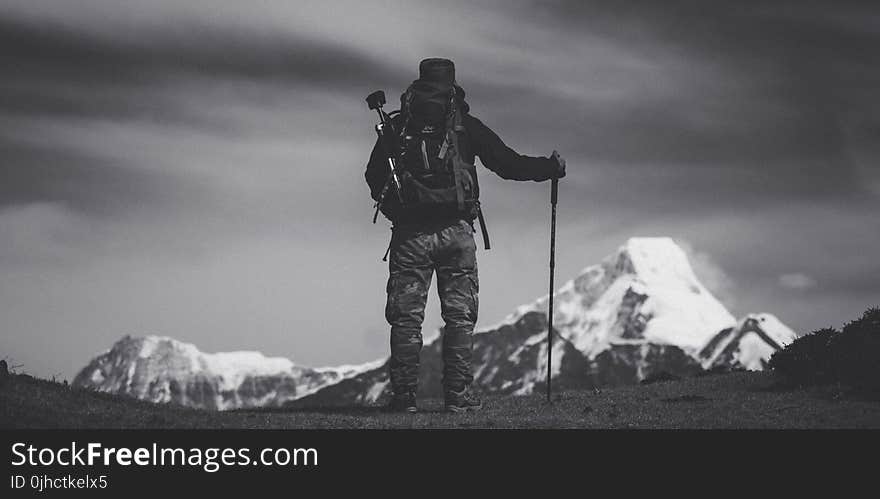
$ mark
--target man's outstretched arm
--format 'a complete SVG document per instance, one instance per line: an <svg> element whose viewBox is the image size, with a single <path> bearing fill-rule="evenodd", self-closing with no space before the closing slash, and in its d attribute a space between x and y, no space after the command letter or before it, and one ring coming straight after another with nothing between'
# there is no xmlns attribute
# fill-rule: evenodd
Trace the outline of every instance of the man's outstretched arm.
<svg viewBox="0 0 880 499"><path fill-rule="evenodd" d="M467 115L465 126L470 136L472 150L480 159L483 164L502 178L514 180L522 180L542 181L555 177L561 177L565 175L565 163L555 151L553 157L534 157L519 154L505 144L494 132L475 117Z"/></svg>

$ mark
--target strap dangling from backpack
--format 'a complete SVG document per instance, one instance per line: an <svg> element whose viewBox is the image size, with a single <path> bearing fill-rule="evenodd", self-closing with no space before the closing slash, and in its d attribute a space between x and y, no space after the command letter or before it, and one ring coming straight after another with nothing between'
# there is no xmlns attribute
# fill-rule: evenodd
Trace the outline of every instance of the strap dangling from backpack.
<svg viewBox="0 0 880 499"><path fill-rule="evenodd" d="M393 227L392 229L392 236L389 242L385 252L382 258L383 263L384 262L388 260L388 257L390 253L393 242Z"/></svg>
<svg viewBox="0 0 880 499"><path fill-rule="evenodd" d="M480 202L476 200L477 215L481 230L481 233L484 244L484 250L490 250L490 244L489 237L484 216L482 211Z"/></svg>

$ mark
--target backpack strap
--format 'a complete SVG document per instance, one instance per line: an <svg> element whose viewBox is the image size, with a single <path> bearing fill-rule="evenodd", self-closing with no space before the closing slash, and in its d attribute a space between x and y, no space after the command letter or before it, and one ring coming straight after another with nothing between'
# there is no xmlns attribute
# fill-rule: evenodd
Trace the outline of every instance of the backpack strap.
<svg viewBox="0 0 880 499"><path fill-rule="evenodd" d="M454 89L452 92L451 105L455 110L453 122L453 128L455 132L463 132L465 129L462 122L462 116L459 108L457 102Z"/></svg>
<svg viewBox="0 0 880 499"><path fill-rule="evenodd" d="M484 243L484 250L490 250L490 244L489 237L487 229L486 224L479 200L476 201L477 215L480 225L482 238Z"/></svg>
<svg viewBox="0 0 880 499"><path fill-rule="evenodd" d="M403 125L400 131L401 138L406 135L412 115L411 110L411 105L415 95L411 85L407 89L402 100L402 103L400 113L403 117Z"/></svg>
<svg viewBox="0 0 880 499"><path fill-rule="evenodd" d="M461 158L458 137L457 133L458 129L462 129L460 111L456 104L455 93L454 88L450 95L451 114L447 120L446 133L446 137L445 141L449 143L453 149L451 160L456 192L457 207L459 211L464 211L465 207L465 198L463 188L462 175L463 166Z"/></svg>
<svg viewBox="0 0 880 499"><path fill-rule="evenodd" d="M454 112L447 126L447 140L451 140L452 145L454 148L453 165L453 169L456 185L456 191L459 210L464 210L464 195L462 185L460 180L463 163L458 138L458 133L465 131L462 121L462 116L457 103L454 87L451 94L451 100L450 104ZM485 220L481 207L480 201L476 199L475 204L476 212L480 227L485 250L490 250L490 242Z"/></svg>

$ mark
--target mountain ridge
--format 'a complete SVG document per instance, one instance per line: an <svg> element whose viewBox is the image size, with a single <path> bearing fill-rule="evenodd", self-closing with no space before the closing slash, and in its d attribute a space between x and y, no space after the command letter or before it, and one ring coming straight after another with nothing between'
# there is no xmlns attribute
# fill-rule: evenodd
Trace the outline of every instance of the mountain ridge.
<svg viewBox="0 0 880 499"><path fill-rule="evenodd" d="M599 263L587 267L556 290L554 298L554 344L552 372L554 388L575 389L635 383L662 372L682 376L716 368L762 370L771 353L794 339L797 335L769 313L749 314L738 320L697 279L685 253L671 238L632 238ZM93 360L76 378L73 384L158 401L173 401L187 405L220 409L245 407L319 404L324 405L374 404L388 394L387 358L357 366L310 368L297 365L287 359L266 357L256 352L203 354L192 344L175 345L170 337L153 337L145 343L162 343L157 354L141 343L137 355L132 355L133 346L115 344L113 350L123 358L106 353ZM519 307L497 324L474 332L474 384L484 392L519 395L531 394L546 387L547 295ZM433 397L442 394L442 327L441 332L425 342L421 357L419 395Z"/></svg>
<svg viewBox="0 0 880 499"><path fill-rule="evenodd" d="M164 336L131 337L127 335L115 343L112 348L97 356L77 374L73 381L74 386L93 388L100 391L123 394L154 402L172 402L182 405L213 409L229 409L277 405L310 394L328 384L337 382L372 368L374 363L367 363L359 366L347 365L336 367L311 368L297 365L284 357L267 357L257 351L246 351L207 353L200 351L195 345Z"/></svg>

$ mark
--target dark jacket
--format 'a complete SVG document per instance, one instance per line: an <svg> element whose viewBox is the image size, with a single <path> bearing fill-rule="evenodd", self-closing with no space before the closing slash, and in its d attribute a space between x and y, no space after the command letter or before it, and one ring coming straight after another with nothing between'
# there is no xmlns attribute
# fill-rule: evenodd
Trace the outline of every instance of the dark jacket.
<svg viewBox="0 0 880 499"><path fill-rule="evenodd" d="M474 164L475 157L479 157L483 165L504 179L524 181L543 181L551 178L559 168L557 162L549 157L532 157L519 154L509 147L489 128L478 119L467 112L467 104L463 104L464 113L462 119L465 131L460 139L461 157L466 163ZM365 176L371 191L371 197L377 201L389 172L388 163L382 146L377 139L367 166ZM395 217L397 223L404 223L408 225L420 222L416 220L401 220L406 215ZM425 223L439 222L436 220L424 220ZM394 195L389 192L386 196Z"/></svg>

